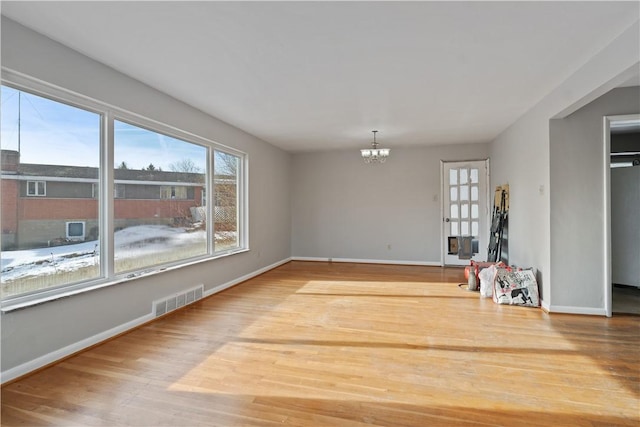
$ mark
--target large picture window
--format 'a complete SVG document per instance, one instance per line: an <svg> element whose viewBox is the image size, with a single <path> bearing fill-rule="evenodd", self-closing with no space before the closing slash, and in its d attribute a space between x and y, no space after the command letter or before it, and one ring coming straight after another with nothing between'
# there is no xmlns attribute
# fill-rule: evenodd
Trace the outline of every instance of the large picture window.
<svg viewBox="0 0 640 427"><path fill-rule="evenodd" d="M56 296L70 289L77 291L99 284L109 284L168 267L239 251L246 249L242 217L244 210L243 180L245 159L242 153L220 147L215 143L71 94L37 83L38 95L21 85L9 86L3 83L1 108L2 192L1 304L23 303ZM213 195L211 206L206 206L208 193Z"/></svg>
<svg viewBox="0 0 640 427"><path fill-rule="evenodd" d="M238 213L239 183L239 169L241 164L239 156L220 151L215 151L214 162L214 196L215 200L214 213L215 251L225 251L239 247L239 218Z"/></svg>
<svg viewBox="0 0 640 427"><path fill-rule="evenodd" d="M1 285L3 298L84 281L97 279L100 275L100 260L97 249L100 245L99 201L92 197L94 185L99 181L101 115L3 85L1 89L2 209Z"/></svg>
<svg viewBox="0 0 640 427"><path fill-rule="evenodd" d="M114 202L114 222L118 230L115 234L115 273L126 272L205 255L207 251L207 237L205 223L196 219L195 210L201 206L201 193L206 184L207 148L120 121L114 121L114 156L116 168L114 172L114 179L125 182L125 197ZM134 193L134 198L127 198Z"/></svg>

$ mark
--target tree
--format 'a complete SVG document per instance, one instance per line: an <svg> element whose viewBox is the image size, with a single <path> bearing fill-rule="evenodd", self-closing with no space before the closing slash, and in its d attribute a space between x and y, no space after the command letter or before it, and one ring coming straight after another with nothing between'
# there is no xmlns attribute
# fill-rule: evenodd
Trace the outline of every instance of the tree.
<svg viewBox="0 0 640 427"><path fill-rule="evenodd" d="M143 168L143 170L151 171L155 171L156 169L156 167L152 164L154 163L150 163L148 167L147 168Z"/></svg>
<svg viewBox="0 0 640 427"><path fill-rule="evenodd" d="M183 159L173 163L169 164L169 169L174 172L195 173L201 173L202 171L200 167L196 166L192 159L188 158Z"/></svg>
<svg viewBox="0 0 640 427"><path fill-rule="evenodd" d="M120 165L116 168L120 169L124 169L123 170L129 169L129 168L126 162L124 161L122 161Z"/></svg>
<svg viewBox="0 0 640 427"><path fill-rule="evenodd" d="M236 176L238 167L238 157L236 156L221 152L216 152L215 161L215 170L217 175L221 175Z"/></svg>

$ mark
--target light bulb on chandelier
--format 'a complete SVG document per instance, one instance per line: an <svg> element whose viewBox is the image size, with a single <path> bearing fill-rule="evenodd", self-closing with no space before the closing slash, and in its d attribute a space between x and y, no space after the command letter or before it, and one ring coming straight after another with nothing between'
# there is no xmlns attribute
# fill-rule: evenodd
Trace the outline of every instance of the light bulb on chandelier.
<svg viewBox="0 0 640 427"><path fill-rule="evenodd" d="M376 138L377 130L373 130L373 137L372 148L368 149L361 149L361 154L363 159L365 163L384 163L388 157L390 153L390 149L382 148L378 148L378 144Z"/></svg>

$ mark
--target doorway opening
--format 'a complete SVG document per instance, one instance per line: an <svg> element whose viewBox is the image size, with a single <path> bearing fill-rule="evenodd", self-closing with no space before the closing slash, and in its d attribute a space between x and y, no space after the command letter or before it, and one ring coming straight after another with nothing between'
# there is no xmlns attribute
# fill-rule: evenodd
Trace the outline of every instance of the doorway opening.
<svg viewBox="0 0 640 427"><path fill-rule="evenodd" d="M605 308L607 316L617 313L625 313L640 314L640 229L637 219L637 213L640 209L640 114L619 116L609 116L604 118L604 149L605 229L606 250L605 255Z"/></svg>

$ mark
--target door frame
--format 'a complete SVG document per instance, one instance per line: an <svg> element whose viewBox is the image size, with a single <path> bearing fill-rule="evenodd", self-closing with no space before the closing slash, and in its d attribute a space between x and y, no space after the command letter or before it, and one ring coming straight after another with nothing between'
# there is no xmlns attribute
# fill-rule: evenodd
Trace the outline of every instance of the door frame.
<svg viewBox="0 0 640 427"><path fill-rule="evenodd" d="M603 237L605 245L603 264L604 281L604 307L606 317L612 317L612 289L613 285L612 280L611 229L611 176L610 167L611 145L611 127L612 123L624 121L640 121L640 114L629 114L627 115L612 115L603 117L603 201L604 205L603 226Z"/></svg>
<svg viewBox="0 0 640 427"><path fill-rule="evenodd" d="M481 162L485 162L486 198L485 216L487 220L485 225L489 227L491 222L490 213L493 205L490 203L491 199L490 164L490 157L485 158L458 160L440 160L440 232L441 236L440 241L441 257L440 262L440 266L445 267L445 260L445 208L444 203L445 197L445 187L444 172L445 164L450 163ZM487 241L489 236L489 229L487 229ZM488 241L486 243L488 246Z"/></svg>

